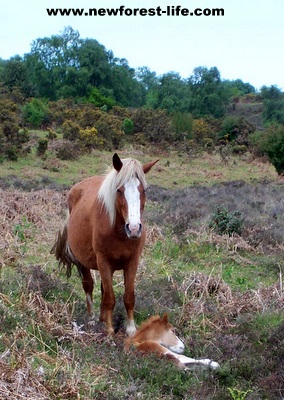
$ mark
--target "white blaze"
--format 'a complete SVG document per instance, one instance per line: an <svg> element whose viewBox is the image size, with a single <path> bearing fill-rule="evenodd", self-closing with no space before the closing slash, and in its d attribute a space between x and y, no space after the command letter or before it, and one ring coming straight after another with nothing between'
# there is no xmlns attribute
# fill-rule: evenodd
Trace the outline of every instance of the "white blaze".
<svg viewBox="0 0 284 400"><path fill-rule="evenodd" d="M180 354L184 352L185 348L185 346L183 342L177 337L176 336L177 342L176 344L172 346L168 346L169 350L174 351L172 352L176 353Z"/></svg>
<svg viewBox="0 0 284 400"><path fill-rule="evenodd" d="M138 187L140 183L137 178L131 178L125 185L125 190L124 195L128 205L128 214L127 219L125 222L128 226L130 232L131 232L130 236L136 236L140 231L141 226L140 211L140 193Z"/></svg>

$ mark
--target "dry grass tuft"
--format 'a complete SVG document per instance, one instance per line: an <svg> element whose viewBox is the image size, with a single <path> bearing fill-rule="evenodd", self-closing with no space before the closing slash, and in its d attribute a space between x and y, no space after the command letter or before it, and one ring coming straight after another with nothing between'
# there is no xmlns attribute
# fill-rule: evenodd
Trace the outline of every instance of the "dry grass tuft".
<svg viewBox="0 0 284 400"><path fill-rule="evenodd" d="M220 278L206 275L202 273L195 273L184 279L178 290L183 293L184 298L184 302L181 322L191 321L191 325L198 322L198 316L202 317L201 319L203 327L207 326L211 329L219 331L237 326L238 320L242 315L259 313L263 313L269 310L279 310L283 309L284 303L284 294L281 281L269 287L265 287L254 290L249 290L242 293L232 291L230 287Z"/></svg>
<svg viewBox="0 0 284 400"><path fill-rule="evenodd" d="M12 265L24 255L26 243L30 240L36 240L40 243L52 243L53 236L58 228L62 223L63 215L66 209L65 200L66 192L60 193L53 190L41 190L33 192L25 192L10 190L6 191L0 190L0 229L4 234L0 236L0 253L1 257L0 266Z"/></svg>

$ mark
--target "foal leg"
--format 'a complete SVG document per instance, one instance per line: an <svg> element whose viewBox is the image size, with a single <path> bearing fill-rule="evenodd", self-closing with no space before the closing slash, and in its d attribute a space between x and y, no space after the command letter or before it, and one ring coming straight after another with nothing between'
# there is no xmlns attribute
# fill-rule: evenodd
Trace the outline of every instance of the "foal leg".
<svg viewBox="0 0 284 400"><path fill-rule="evenodd" d="M134 284L137 268L132 266L131 268L128 268L124 270L124 281L125 289L124 298L124 302L127 314L126 335L131 336L136 332L136 328L134 320L134 311L135 301Z"/></svg>
<svg viewBox="0 0 284 400"><path fill-rule="evenodd" d="M92 315L93 309L92 292L93 294L93 280L90 269L84 268L86 267L81 267L80 271L82 275L82 282L83 288L85 292L86 296L87 310L89 315Z"/></svg>

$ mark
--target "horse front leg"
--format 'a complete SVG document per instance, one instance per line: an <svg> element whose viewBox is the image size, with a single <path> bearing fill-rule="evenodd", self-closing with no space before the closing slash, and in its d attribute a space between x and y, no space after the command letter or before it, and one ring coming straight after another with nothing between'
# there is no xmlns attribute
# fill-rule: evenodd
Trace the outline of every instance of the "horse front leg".
<svg viewBox="0 0 284 400"><path fill-rule="evenodd" d="M136 328L134 320L135 293L134 290L135 278L137 269L137 265L133 265L124 270L124 281L125 289L124 298L124 302L127 314L126 335L131 336L136 332Z"/></svg>
<svg viewBox="0 0 284 400"><path fill-rule="evenodd" d="M113 274L110 270L110 268L106 269L107 270L100 271L101 279L101 304L100 317L100 321L105 322L107 334L110 336L114 334L113 321L113 311L115 304L115 297L112 284L112 278Z"/></svg>

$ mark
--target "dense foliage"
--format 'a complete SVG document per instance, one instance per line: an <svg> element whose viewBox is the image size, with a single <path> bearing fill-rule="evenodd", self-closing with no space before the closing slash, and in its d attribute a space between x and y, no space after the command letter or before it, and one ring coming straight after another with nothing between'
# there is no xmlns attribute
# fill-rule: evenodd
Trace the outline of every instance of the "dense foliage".
<svg viewBox="0 0 284 400"><path fill-rule="evenodd" d="M69 158L94 148L112 149L120 147L127 142L165 146L176 144L190 154L197 148L213 149L217 145L226 146L229 142L234 153L244 153L252 145L257 145L249 137L255 130L255 126L239 115L229 115L228 111L235 111L238 105L262 101L263 105L262 118L267 127L263 135L273 141L274 134L281 144L284 120L284 101L283 94L276 86L264 87L257 95L253 86L238 79L233 81L223 80L217 68L197 67L188 78L182 78L177 72L171 72L158 76L147 67L141 67L136 70L128 65L127 60L118 58L95 39L82 39L77 31L68 26L60 34L33 40L30 52L22 57L16 56L6 60L0 60L0 155L14 160L29 147L24 144L30 139L26 128L47 129L47 144L39 143L39 155L44 155L54 140L62 138L56 134L62 134L64 141L56 144L57 153ZM278 172L282 173L283 155L272 145L268 150L258 146L263 153L267 154ZM272 122L276 126L274 129L268 127ZM75 144L76 151L71 151Z"/></svg>
<svg viewBox="0 0 284 400"><path fill-rule="evenodd" d="M171 112L177 111L184 112L189 112L198 117L210 114L216 117L224 115L226 106L232 96L256 92L252 86L239 80L233 81L223 81L217 68L198 67L188 79L183 79L176 73L170 72L159 77L147 67L141 67L137 71L129 66L127 60L118 58L95 39L81 39L79 33L68 26L61 34L37 39L33 41L30 52L23 57L16 56L6 61L2 61L0 69L2 83L10 92L17 87L24 99L35 97L48 100L57 100L63 98L72 98L78 101L90 102L99 107L105 106L109 109L115 104L127 107L137 107L146 106L152 108L161 108Z"/></svg>

